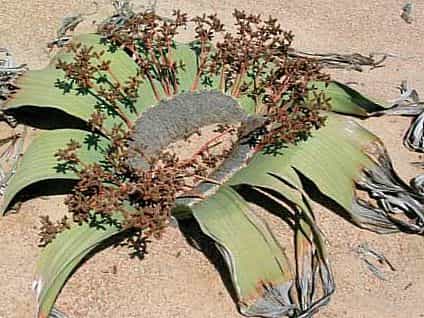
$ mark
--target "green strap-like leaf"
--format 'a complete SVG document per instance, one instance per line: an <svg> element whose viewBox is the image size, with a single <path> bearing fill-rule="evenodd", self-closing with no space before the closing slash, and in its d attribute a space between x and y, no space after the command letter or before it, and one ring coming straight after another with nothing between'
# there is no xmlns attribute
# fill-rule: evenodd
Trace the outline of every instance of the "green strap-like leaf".
<svg viewBox="0 0 424 318"><path fill-rule="evenodd" d="M318 130L313 132L312 136L306 141L281 149L279 154L271 154L259 153L251 160L247 168L243 169L230 180L230 184L237 184L244 183L272 188L275 184L275 178L271 177L271 174L284 176L299 188L303 188L302 183L296 171L299 171L316 183L321 190L335 201L349 210L352 204L354 181L360 174L361 168L372 166L373 162L361 149L379 139L351 120L342 118L334 114L329 114L325 126ZM283 192L288 191L284 187Z"/></svg>
<svg viewBox="0 0 424 318"><path fill-rule="evenodd" d="M410 231L417 232L421 231L421 226L411 225L393 218L394 209L403 211L407 217L413 211L419 223L423 217L422 212L423 201L410 189L406 186L394 172L389 159L380 140L375 136L352 120L347 119L335 114L329 114L325 127L313 132L312 136L306 141L281 149L281 154L271 154L259 153L250 161L249 165L231 178L229 185L247 184L272 189L284 194L287 198L296 202L287 186L282 183L275 183L276 178L288 180L296 187L300 189L313 186L322 194L321 198L330 205L331 201L336 203L345 211L342 211L349 220L359 226L381 233L395 232L402 228L406 228ZM366 188L369 196L381 201L384 209L374 207L361 200L357 195L358 184Z"/></svg>
<svg viewBox="0 0 424 318"><path fill-rule="evenodd" d="M82 146L77 153L80 159L85 163L100 162L104 156L103 153L109 143L106 139L81 130L69 129L58 129L60 130L47 131L43 132L34 139L24 154L17 168L15 175L10 179L3 197L3 202L0 210L3 214L7 208L17 194L25 188L37 182L54 179L65 179L74 180L78 179L74 172L58 161L54 155L60 149L66 148L66 144L72 139L79 142Z"/></svg>
<svg viewBox="0 0 424 318"><path fill-rule="evenodd" d="M55 65L59 59L70 62L74 56L70 53L62 50L51 62L49 66L42 70L29 71L20 77L17 84L20 88L12 98L8 100L4 107L7 110L16 109L25 106L55 108L80 119L87 121L95 110L95 106L98 101L93 95L76 95L74 91L66 93L54 84L59 80L63 80L63 71L55 69ZM88 46L93 46L94 51L99 52L103 50L106 52L100 59L104 61L111 61L110 67L115 77L123 84L128 80L130 76L134 76L137 72L138 68L135 62L121 48L112 53L108 49L107 45L101 44L99 35L93 34L84 34L73 38L73 43L81 43ZM141 86L139 90L140 95L135 106L139 114L147 107L154 105L156 102L153 93L146 81ZM111 119L109 115L104 124L106 128L112 127L115 122L121 122L117 116ZM123 108L127 116L134 121L136 114L128 109Z"/></svg>
<svg viewBox="0 0 424 318"><path fill-rule="evenodd" d="M335 81L331 81L327 86L325 82L314 81L310 83L310 87L314 87L318 90L315 92L323 91L327 97L331 97L331 110L338 113L360 116L361 117L365 117L374 112L381 111L390 107L384 103L363 95L345 84Z"/></svg>
<svg viewBox="0 0 424 318"><path fill-rule="evenodd" d="M34 281L33 288L37 298L38 314L38 318L47 318L53 306L58 295L69 276L89 253L113 236L123 231L122 228L113 224L104 224L96 226L91 226L87 223L80 225L74 225L70 230L66 230L58 235L42 252L37 264L36 276Z"/></svg>
<svg viewBox="0 0 424 318"><path fill-rule="evenodd" d="M287 219L287 212L291 212L290 217L290 223L294 229L295 233L295 251L296 280L297 294L299 301L299 315L295 317L310 317L320 307L328 303L330 297L334 291L334 281L324 240L324 237L317 224L315 218L308 195L302 190L298 188L288 180L283 178L275 178L275 186L271 189L260 187L253 187L268 195L266 208L273 206L275 207L269 211L278 215L283 219ZM249 201L255 202L256 199L254 195ZM280 205L285 202L285 209ZM320 287L323 292L316 292ZM275 206L281 206L276 209ZM269 202L276 202L272 204Z"/></svg>
<svg viewBox="0 0 424 318"><path fill-rule="evenodd" d="M246 203L235 191L230 188L224 186L219 189L217 193L192 208L194 216L204 233L210 237L216 244L227 264L239 299L240 312L249 316L278 317L291 312L296 307L291 302L289 294L293 284L293 277L285 254L265 224L252 213Z"/></svg>

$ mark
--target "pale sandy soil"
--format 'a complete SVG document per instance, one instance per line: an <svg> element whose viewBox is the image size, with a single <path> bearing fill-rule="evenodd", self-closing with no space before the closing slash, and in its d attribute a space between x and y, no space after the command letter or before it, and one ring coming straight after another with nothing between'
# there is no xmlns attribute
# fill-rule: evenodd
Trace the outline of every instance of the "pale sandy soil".
<svg viewBox="0 0 424 318"><path fill-rule="evenodd" d="M182 235L175 229L169 229L163 240L151 242L145 260L130 259L126 248L110 248L95 256L82 266L68 283L58 301L58 306L74 318L123 317L226 318L241 317L214 266L199 252L189 246ZM169 16L172 9L180 8L194 15L204 12L218 12L226 24L231 23L231 12L235 7L256 13L271 14L279 19L285 28L293 30L296 36L295 46L301 49L325 52L386 52L412 58L408 60L390 59L383 68L360 74L347 71L334 72L334 78L343 81L357 81L361 90L371 95L387 99L397 97L396 86L405 78L424 96L424 47L422 43L424 35L424 3L416 0L414 24L406 24L399 16L403 1L393 0L327 0L323 1L301 0L291 1L275 0L247 1L207 0L194 1L176 0L159 0L157 9L161 15ZM336 278L337 290L329 306L320 312L317 317L384 318L424 317L424 242L422 237L406 235L379 236L356 228L329 212L319 209L319 221L330 243L329 250ZM34 316L34 305L31 287L34 265L39 253L37 246L38 218L44 214L59 215L65 211L61 198L37 199L25 203L19 213L0 219L0 285L3 293L0 299L0 318L25 318ZM86 1L23 0L13 1L0 0L0 47L9 47L20 62L28 63L31 68L40 68L49 60L44 49L45 42L53 38L61 17L67 13L91 11L92 6ZM408 152L401 144L401 138L409 123L409 119L389 117L367 120L364 124L383 139L398 171L407 180L422 171L410 165L411 161L420 160L419 156ZM387 274L388 281L381 281L371 274L353 251L363 241L385 254L397 270ZM276 221L269 218L279 237L286 241L290 239ZM107 0L97 1L102 8L99 16L111 10ZM90 27L88 21L82 29ZM7 128L1 126L3 135Z"/></svg>

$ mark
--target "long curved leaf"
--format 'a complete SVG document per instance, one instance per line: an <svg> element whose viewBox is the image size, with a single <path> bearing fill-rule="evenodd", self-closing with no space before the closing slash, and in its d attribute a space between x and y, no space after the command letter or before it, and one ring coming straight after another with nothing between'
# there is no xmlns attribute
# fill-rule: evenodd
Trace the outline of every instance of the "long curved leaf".
<svg viewBox="0 0 424 318"><path fill-rule="evenodd" d="M45 69L29 71L18 79L17 84L20 89L3 106L5 110L11 110L20 108L24 106L55 108L77 118L87 121L93 112L98 101L93 95L78 95L73 91L65 93L63 89L56 87L57 80L64 80L63 71L54 68L59 59L68 62L72 60L73 55L63 49L51 62ZM99 52L103 50L106 52L101 58L102 61L111 61L110 67L116 79L123 83L128 80L130 76L136 75L138 68L135 62L121 49L116 49L113 53L109 51L108 45L101 44L101 36L94 34L84 34L73 38L73 43L81 43L88 46L92 46L94 51ZM136 110L140 113L147 107L154 105L156 101L152 92L147 83L143 83L139 89L140 95L135 106ZM109 115L104 124L108 128L112 127L114 123L120 121L119 117L110 118ZM136 114L128 109L123 110L129 118L135 120Z"/></svg>
<svg viewBox="0 0 424 318"><path fill-rule="evenodd" d="M317 81L310 82L310 87L315 87L318 92L320 91L324 92L326 96L331 98L330 104L332 111L339 113L364 117L368 116L374 112L381 111L391 107L383 102L381 102L366 96L344 84L336 81L332 81L328 83Z"/></svg>
<svg viewBox="0 0 424 318"><path fill-rule="evenodd" d="M276 185L275 180L281 178L287 179L298 188L303 189L308 181L315 185L321 193L344 209L350 221L361 227L382 233L395 232L402 229L419 233L423 225L423 217L424 203L423 199L403 182L395 173L382 143L378 138L352 120L346 119L334 114L328 114L326 126L314 132L312 137L305 141L281 150L281 154L272 154L260 153L253 158L247 167L239 172L229 181L229 185L248 184L277 190L287 196L291 195L286 186L282 187L282 183ZM400 221L393 216L400 211L407 215L413 215L417 220L417 225ZM363 190L368 193L370 201L375 200L377 205L370 204L358 197L358 190ZM264 173L258 174L258 170Z"/></svg>
<svg viewBox="0 0 424 318"><path fill-rule="evenodd" d="M290 299L290 295L293 284L293 278L287 258L283 251L265 224L252 213L243 199L232 189L224 186L220 188L218 192L204 201L192 207L192 211L203 232L211 238L216 244L227 264L238 296L240 311L247 316L278 317L287 314L292 314L296 306Z"/></svg>
<svg viewBox="0 0 424 318"><path fill-rule="evenodd" d="M37 264L36 276L34 281L33 288L37 298L37 317L42 318L48 318L57 297L66 281L72 273L88 254L103 243L108 239L124 230L120 227L112 223L106 223L95 226L85 223L81 225L74 225L70 230L66 230L58 235L42 252Z"/></svg>
<svg viewBox="0 0 424 318"><path fill-rule="evenodd" d="M324 239L324 236L317 225L308 195L302 190L298 188L288 180L281 178L274 183L279 184L272 189L257 187L252 187L261 191L269 196L266 200L268 201L267 209L271 212L278 215L283 219L287 219L286 211L280 208L269 209L270 203L274 201L282 203L282 199L288 210L292 212L291 217L292 224L295 234L295 239L294 243L295 249L296 283L296 288L299 307L297 317L301 318L312 317L315 312L322 306L328 303L335 289L334 279L332 273ZM248 199L254 203L258 199L254 197ZM317 292L320 287L323 292ZM278 192L284 190L284 192Z"/></svg>
<svg viewBox="0 0 424 318"><path fill-rule="evenodd" d="M358 125L351 120L346 120L336 115L328 115L325 126L314 132L308 140L282 149L275 153L268 154L263 152L258 154L250 161L248 166L239 172L230 180L230 184L246 183L256 185L271 186L275 183L272 175L282 175L291 180L297 187L302 188L302 183L293 167L308 176L313 176L323 189L322 190L343 206L348 207L351 203L353 193L354 181L359 175L362 167L371 166L372 162L367 155L361 151L367 144L379 140L365 129L358 129ZM258 175L257 171L262 171L262 175Z"/></svg>
<svg viewBox="0 0 424 318"><path fill-rule="evenodd" d="M55 179L66 179L75 180L79 178L71 170L66 169L66 165L61 164L54 155L60 149L65 148L67 143L72 139L82 144L82 147L78 150L78 154L81 160L88 163L100 161L103 157L103 152L106 148L109 142L104 138L84 131L73 129L58 129L60 130L44 131L34 139L24 154L16 170L16 173L10 179L4 195L1 209L1 213L4 213L8 206L17 194L30 185L40 181Z"/></svg>

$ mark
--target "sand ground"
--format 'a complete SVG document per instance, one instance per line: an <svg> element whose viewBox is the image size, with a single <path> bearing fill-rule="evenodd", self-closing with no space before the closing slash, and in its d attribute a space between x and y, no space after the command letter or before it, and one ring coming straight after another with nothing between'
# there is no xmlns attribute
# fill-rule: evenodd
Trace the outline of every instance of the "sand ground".
<svg viewBox="0 0 424 318"><path fill-rule="evenodd" d="M320 1L306 0L287 1L281 0L235 1L221 0L158 0L157 10L161 15L169 16L172 10L180 8L192 15L208 12L217 12L227 24L231 23L231 12L235 8L277 17L285 28L293 30L296 36L295 47L316 52L362 53L381 52L397 54L402 58L389 59L384 68L358 73L347 71L333 72L334 78L341 81L357 81L359 90L374 96L387 99L395 98L398 94L396 87L404 78L424 96L424 47L421 42L424 35L424 2L415 0L415 22L407 25L399 16L403 1L395 0L324 0ZM70 280L59 298L58 306L74 318L124 317L177 318L230 318L241 317L214 266L199 252L189 246L182 235L175 229L169 229L162 241L152 241L144 261L129 258L127 248L109 248L89 260ZM330 243L329 250L336 279L337 290L329 306L322 310L316 317L381 318L424 317L424 241L421 236L401 235L379 236L356 228L329 212L319 209L319 221ZM34 304L31 286L35 262L39 253L37 246L38 217L45 214L58 215L65 211L61 196L47 199L37 199L26 202L19 213L0 219L0 278L3 294L0 300L0 318L25 318L34 316ZM93 6L88 1L24 0L10 1L0 0L0 47L9 47L20 62L25 62L32 68L41 68L48 60L44 43L53 38L61 17L72 12L89 12ZM388 149L397 170L406 181L422 171L409 163L423 159L419 155L408 152L401 144L401 139L409 123L409 119L393 117L366 120L363 124L382 138ZM389 259L397 270L386 272L387 281L382 281L372 275L353 250L364 241L381 252ZM99 0L99 14L91 17L81 28L89 28L92 21L111 11L110 1ZM290 240L274 219L269 219L281 240ZM6 127L0 126L2 135L6 133Z"/></svg>

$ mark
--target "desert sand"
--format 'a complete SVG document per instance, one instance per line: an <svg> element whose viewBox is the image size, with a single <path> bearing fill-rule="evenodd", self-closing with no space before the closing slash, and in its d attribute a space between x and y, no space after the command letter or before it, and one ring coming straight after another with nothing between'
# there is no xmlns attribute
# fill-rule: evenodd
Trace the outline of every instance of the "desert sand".
<svg viewBox="0 0 424 318"><path fill-rule="evenodd" d="M360 53L385 52L399 56L387 60L385 67L361 73L350 71L331 71L332 76L339 81L354 81L359 83L356 88L369 95L389 100L398 96L397 86L405 79L424 96L424 2L415 0L414 21L409 25L399 17L404 1L394 0L315 0L286 1L282 0L235 1L219 0L158 0L156 11L163 16L170 16L173 9L181 9L192 15L217 12L228 26L232 23L231 13L234 8L276 17L285 28L294 31L296 48L315 52ZM129 257L127 249L122 247L109 248L96 255L77 270L64 289L56 305L73 318L147 317L152 318L232 318L241 317L219 274L212 263L201 253L191 247L177 229L169 228L161 241L152 240L144 260ZM385 318L424 317L424 241L422 237L404 234L382 236L358 229L332 213L318 207L317 212L320 224L329 242L328 248L336 280L336 291L330 303L315 317L372 318ZM35 199L25 202L19 212L0 219L0 284L3 293L0 299L0 318L21 318L34 317L35 306L31 286L36 260L41 250L37 247L40 215L61 215L66 211L62 196ZM0 47L8 47L19 61L33 69L42 68L49 60L44 44L53 38L63 16L70 13L85 13L93 10L93 5L86 1L22 0L12 1L0 0ZM409 152L402 145L402 137L409 124L410 118L386 117L366 120L361 122L383 140L400 175L407 180L423 171L411 165L412 161L422 161L421 155ZM386 281L379 279L370 272L354 251L358 245L365 242L385 255L397 271L386 270ZM91 28L93 20L99 21L113 10L108 0L98 0L99 11L84 22L78 30L83 31ZM291 239L275 219L267 218L283 243ZM2 124L1 135L8 135L8 129ZM146 3L135 1L135 5Z"/></svg>

